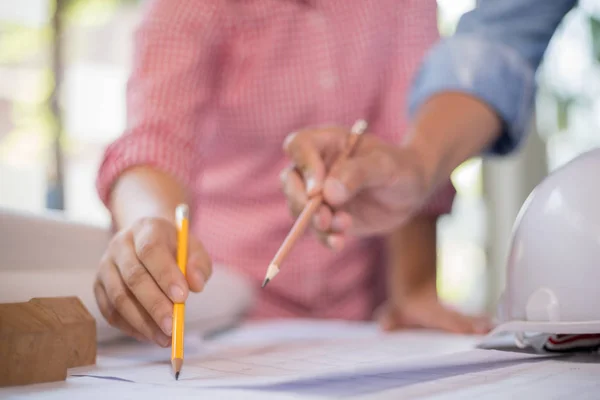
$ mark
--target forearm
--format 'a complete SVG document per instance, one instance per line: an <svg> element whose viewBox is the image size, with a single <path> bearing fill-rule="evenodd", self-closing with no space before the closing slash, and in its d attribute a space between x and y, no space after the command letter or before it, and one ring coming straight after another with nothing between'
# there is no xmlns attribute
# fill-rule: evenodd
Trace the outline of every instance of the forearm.
<svg viewBox="0 0 600 400"><path fill-rule="evenodd" d="M428 53L415 76L408 98L409 114L413 120L412 139L425 155L430 177L435 184L440 179L446 179L455 167L470 157L481 154L505 155L515 150L527 135L536 93L535 74L556 28L568 11L577 4L575 0L557 0L553 1L535 0L479 0L475 8L462 16L454 34L439 41Z"/></svg>
<svg viewBox="0 0 600 400"><path fill-rule="evenodd" d="M406 140L405 145L414 149L421 156L425 178L429 188L433 190L440 184L446 181L455 168L468 159L479 154L499 137L502 131L501 120L497 114L485 103L468 94L447 92L433 96L422 106L416 114Z"/></svg>
<svg viewBox="0 0 600 400"><path fill-rule="evenodd" d="M389 264L387 281L390 300L396 304L402 304L404 300L417 291L426 290L435 292L436 288L437 248L436 232L437 216L422 214L418 214L401 226L388 237L388 244Z"/></svg>
<svg viewBox="0 0 600 400"><path fill-rule="evenodd" d="M110 210L117 229L129 226L141 218L148 217L156 217L174 220L174 211L178 204L189 201L186 189L174 178L151 167L142 166L129 169L122 174L116 182L110 197Z"/></svg>

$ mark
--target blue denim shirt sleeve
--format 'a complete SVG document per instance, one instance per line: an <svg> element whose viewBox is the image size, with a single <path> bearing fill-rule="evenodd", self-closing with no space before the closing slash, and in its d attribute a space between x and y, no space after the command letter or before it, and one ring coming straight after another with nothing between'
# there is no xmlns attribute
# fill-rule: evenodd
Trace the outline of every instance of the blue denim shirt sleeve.
<svg viewBox="0 0 600 400"><path fill-rule="evenodd" d="M503 121L503 135L485 152L493 154L507 154L519 145L527 130L527 125L533 109L535 94L535 73L542 59L551 38L562 19L576 4L577 0L479 0L475 8L461 17L454 36L441 39L427 55L415 78L409 97L409 112L412 116L428 98L437 93L447 91L457 91L470 94L485 102L495 110Z"/></svg>

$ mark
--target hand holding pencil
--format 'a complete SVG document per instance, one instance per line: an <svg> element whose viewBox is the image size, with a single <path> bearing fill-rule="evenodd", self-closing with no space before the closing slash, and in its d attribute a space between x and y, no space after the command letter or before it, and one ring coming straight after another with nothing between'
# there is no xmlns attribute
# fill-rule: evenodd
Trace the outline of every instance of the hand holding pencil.
<svg viewBox="0 0 600 400"><path fill-rule="evenodd" d="M262 286L265 287L278 273L281 265L294 244L304 232L314 214L322 204L324 196L320 193L315 193L315 195L308 199L307 203L298 217L290 232L277 252L269 266ZM367 129L367 123L362 120L358 120L353 126L349 136L347 138L347 142L337 158L337 163L343 162L350 156L357 144L361 134ZM287 143L291 142L288 139Z"/></svg>
<svg viewBox="0 0 600 400"><path fill-rule="evenodd" d="M369 133L359 135L361 139L348 157L349 139L354 136L347 129L333 127L331 128L308 129L290 135L285 142L284 148L292 163L281 175L284 193L293 216L298 217L295 226L274 259L273 264L279 263L281 254L287 255L290 238L296 236L296 232L310 225L324 245L337 250L342 249L346 237L350 234L361 236L389 233L409 218L409 216L420 208L429 196L426 159L410 145L401 145ZM351 131L366 129L366 124L359 120Z"/></svg>
<svg viewBox="0 0 600 400"><path fill-rule="evenodd" d="M165 348L170 347L173 327L173 303L184 303L191 292L201 292L211 275L212 267L210 258L202 244L191 233L188 237L186 275L182 274L177 259L178 230L175 219L175 206L165 204L165 210L151 216L140 218L120 229L112 238L101 260L94 286L94 291L100 311L109 324L119 329L126 334L142 341L149 341ZM162 214L171 216L162 218Z"/></svg>

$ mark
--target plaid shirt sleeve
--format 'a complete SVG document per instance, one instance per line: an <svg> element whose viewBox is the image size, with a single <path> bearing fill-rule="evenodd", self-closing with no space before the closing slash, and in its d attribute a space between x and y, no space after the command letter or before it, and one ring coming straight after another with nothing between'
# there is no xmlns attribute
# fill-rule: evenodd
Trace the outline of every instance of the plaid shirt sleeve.
<svg viewBox="0 0 600 400"><path fill-rule="evenodd" d="M134 49L132 70L127 86L127 126L125 132L106 149L96 181L97 192L104 204L108 204L112 185L127 168L143 165L150 166L171 175L189 188L193 183L198 158L194 151L194 141L198 139L198 131L204 130L216 71L213 53L218 42L214 27L218 18L216 7L190 0L173 1L161 0L150 3L134 36Z"/></svg>

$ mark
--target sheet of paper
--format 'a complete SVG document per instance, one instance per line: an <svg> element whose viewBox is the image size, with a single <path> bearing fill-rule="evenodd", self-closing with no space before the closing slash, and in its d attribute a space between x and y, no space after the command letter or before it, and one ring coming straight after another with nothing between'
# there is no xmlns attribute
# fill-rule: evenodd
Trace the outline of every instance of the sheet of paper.
<svg viewBox="0 0 600 400"><path fill-rule="evenodd" d="M534 397L548 399L598 399L600 391L600 356L543 355L476 348L482 337L458 336L436 332L410 331L384 335L372 325L333 322L289 321L246 326L210 340L203 340L192 332L186 335L186 362L180 381L175 381L171 375L169 363L170 350L123 341L101 346L97 366L72 370L67 382L7 389L0 389L0 398L49 400L71 398L100 399L123 399L204 398L282 400L346 398L351 399L385 400L398 398L448 400L475 398L479 400Z"/></svg>
<svg viewBox="0 0 600 400"><path fill-rule="evenodd" d="M480 337L451 335L438 332L400 332L392 334L381 333L374 325L355 324L347 322L320 322L291 321L244 327L236 332L195 345L186 346L186 358L179 381L175 382L170 372L170 349L154 350L150 352L142 347L135 351L116 350L112 348L101 349L98 366L91 370L78 370L72 374L118 379L132 382L197 387L229 387L269 385L332 374L386 367L416 358L428 357L473 349Z"/></svg>
<svg viewBox="0 0 600 400"><path fill-rule="evenodd" d="M111 399L136 399L149 400L170 398L185 399L270 400L333 399L374 400L419 399L444 400L474 399L483 400L502 400L514 398L540 398L552 400L569 398L587 400L598 399L600 391L600 363L597 356L541 356L477 349L399 365L386 372L372 370L368 373L358 371L335 375L323 376L318 379L302 379L281 384L257 386L246 388L207 388L183 387L114 381L87 377L70 379L66 382L5 389L0 389L0 398L10 400L60 400L73 398L90 400Z"/></svg>
<svg viewBox="0 0 600 400"><path fill-rule="evenodd" d="M233 389L229 390L217 389L195 389L161 386L149 384L135 384L124 382L100 380L96 378L78 378L63 382L8 388L0 388L0 399L5 400L69 400L74 399L97 400L164 400L168 399L185 400L213 399L226 400L295 400L302 399L303 395L279 393L270 394L262 392L251 392Z"/></svg>
<svg viewBox="0 0 600 400"><path fill-rule="evenodd" d="M515 362L493 368L484 368L480 370L465 371L411 385L404 385L388 390L369 393L368 395L355 397L356 400L422 399L435 400L457 400L467 399L490 400L523 399L529 398L550 400L575 399L594 400L600 398L600 358L598 354L582 355L566 355L541 359L533 355L527 355L519 361L520 356L512 352ZM484 350L476 350L476 352L485 352L490 362L503 352Z"/></svg>

